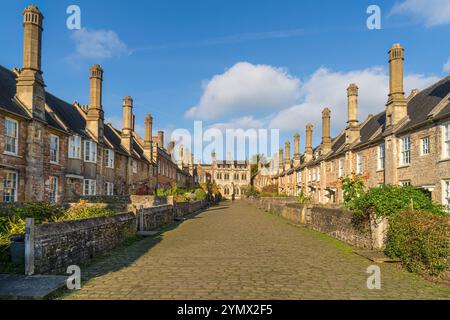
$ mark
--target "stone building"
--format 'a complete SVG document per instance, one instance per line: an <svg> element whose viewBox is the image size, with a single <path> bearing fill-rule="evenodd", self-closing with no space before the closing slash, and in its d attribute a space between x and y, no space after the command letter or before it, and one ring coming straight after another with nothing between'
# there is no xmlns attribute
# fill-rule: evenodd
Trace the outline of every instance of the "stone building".
<svg viewBox="0 0 450 320"><path fill-rule="evenodd" d="M286 143L286 158L283 162L283 150L280 150L280 165L278 174L258 175L256 183L261 187L269 183L278 185L280 192L290 195L297 195L301 192L310 196L316 203L342 203L343 195L340 179L345 176L358 175L363 178L366 188L373 188L385 184L411 185L429 190L434 201L450 206L450 75L421 91L416 89L405 97L403 82L404 48L395 43L389 51L389 66L390 70L389 93L386 105L383 111L360 122L358 118L358 85L350 84L347 90L348 104L348 119L346 128L334 138L330 138L330 125L331 109L325 108L322 114L322 143L314 149L312 145L313 126L309 123L306 128L306 144L304 154L299 156L298 134L294 138L295 144L294 161L290 160L290 145Z"/></svg>
<svg viewBox="0 0 450 320"><path fill-rule="evenodd" d="M246 188L250 185L251 175L251 167L248 161L222 160L217 160L215 151L211 154L212 164L197 164L195 167L195 171L196 181L200 183L203 182L210 182L215 181L223 197L227 199L240 199L244 196Z"/></svg>
<svg viewBox="0 0 450 320"><path fill-rule="evenodd" d="M135 117L133 111L133 99L127 95L123 100L123 127L119 130L104 122L104 113L102 104L104 73L100 65L94 65L89 71L90 96L88 105L82 105L77 102L70 104L46 91L41 64L41 55L43 24L43 15L36 6L30 5L24 11L24 31L23 64L20 69L8 70L0 65L0 147L0 202L47 201L59 203L84 196L105 196L139 194L149 194L166 176L175 181L178 175L171 168L178 170L176 163L171 165L162 141L154 146L152 134L152 119L149 114L145 120L145 136L143 140L135 131ZM184 180L188 180L185 176L189 173L183 173Z"/></svg>

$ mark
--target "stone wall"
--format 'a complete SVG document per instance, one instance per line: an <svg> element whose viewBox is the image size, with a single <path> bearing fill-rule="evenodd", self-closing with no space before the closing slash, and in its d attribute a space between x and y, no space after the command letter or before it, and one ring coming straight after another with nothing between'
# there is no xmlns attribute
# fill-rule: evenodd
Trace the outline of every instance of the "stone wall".
<svg viewBox="0 0 450 320"><path fill-rule="evenodd" d="M317 231L324 233L356 247L371 249L380 249L384 247L386 240L387 226L387 222L374 223L368 220L364 221L357 221L351 212L330 206L316 206L301 204L294 202L288 198L260 198L256 199L249 199L248 201L257 207L261 209L280 216L293 222L293 223L300 224Z"/></svg>
<svg viewBox="0 0 450 320"><path fill-rule="evenodd" d="M136 231L136 218L133 214L125 213L110 217L94 218L39 225L34 228L34 272L38 274L55 273L64 273L69 265L78 264L86 262L100 254L107 252L121 243L126 239L135 235Z"/></svg>
<svg viewBox="0 0 450 320"><path fill-rule="evenodd" d="M166 204L154 206L150 206L150 202L145 202L144 199L150 200L154 203L163 199L152 199L146 196L133 198L140 207L131 212L118 214L112 217L103 217L44 224L27 229L26 246L32 248L27 254L26 270L34 270L34 274L47 274L64 273L69 265L79 265L87 262L93 258L114 248L128 238L135 236L137 231L147 231L155 229L173 221L176 215L183 216L204 209L208 205L207 201L198 201L179 204Z"/></svg>

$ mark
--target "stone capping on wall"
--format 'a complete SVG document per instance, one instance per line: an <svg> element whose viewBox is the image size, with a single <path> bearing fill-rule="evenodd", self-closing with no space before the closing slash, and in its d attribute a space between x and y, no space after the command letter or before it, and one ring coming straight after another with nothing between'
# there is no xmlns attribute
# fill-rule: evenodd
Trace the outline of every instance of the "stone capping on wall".
<svg viewBox="0 0 450 320"><path fill-rule="evenodd" d="M65 273L68 266L81 264L114 248L128 238L135 236L138 231L152 230L173 221L176 213L183 215L201 210L208 206L208 201L193 201L177 208L178 203L150 206L146 203L142 204L139 209L134 212L119 213L111 217L104 217L83 219L44 224L35 226L33 219L27 219L27 225L25 237L26 259L26 275ZM155 203L154 199L146 198ZM137 198L142 201L145 198Z"/></svg>
<svg viewBox="0 0 450 320"><path fill-rule="evenodd" d="M294 202L290 199L282 198L253 198L246 200L259 208L287 219L297 224L305 225L307 227L320 232L325 233L351 245L361 248L377 250L384 249L387 239L388 223L387 219L376 220L372 217L366 221L362 221L356 226L353 213L334 206L318 205L307 205Z"/></svg>

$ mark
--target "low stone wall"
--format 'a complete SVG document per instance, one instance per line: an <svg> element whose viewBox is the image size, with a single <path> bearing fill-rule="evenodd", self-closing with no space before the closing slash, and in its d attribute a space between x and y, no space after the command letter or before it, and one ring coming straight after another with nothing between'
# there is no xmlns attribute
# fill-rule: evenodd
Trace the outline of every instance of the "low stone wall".
<svg viewBox="0 0 450 320"><path fill-rule="evenodd" d="M31 221L25 236L26 242L25 249L27 274L52 274L65 273L68 266L73 265L79 265L87 262L91 259L112 249L128 238L135 236L137 231L148 231L169 223L173 221L176 214L183 215L201 210L208 206L207 201L197 201L184 204L180 206L168 204L148 207L143 205L131 212L118 214L112 217L93 218L44 224L35 227Z"/></svg>
<svg viewBox="0 0 450 320"><path fill-rule="evenodd" d="M336 208L308 205L296 203L290 199L276 198L256 198L246 200L259 208L287 219L297 224L301 224L320 232L325 233L351 245L362 248L373 249L381 249L385 246L387 230L387 221L383 221L379 223L374 223L368 220L364 221L356 221L352 212Z"/></svg>
<svg viewBox="0 0 450 320"><path fill-rule="evenodd" d="M95 218L45 224L34 227L34 256L33 260L34 264L34 273L41 274L65 272L68 266L85 262L115 247L126 239L135 235L136 231L136 217L132 214L127 213L109 217Z"/></svg>
<svg viewBox="0 0 450 320"><path fill-rule="evenodd" d="M145 208L161 205L168 204L168 197L163 196L143 195L133 195L131 196L130 197L130 203L139 209L142 205Z"/></svg>
<svg viewBox="0 0 450 320"><path fill-rule="evenodd" d="M189 213L189 202L174 202L173 206L174 216L176 218L181 218L185 215Z"/></svg>
<svg viewBox="0 0 450 320"><path fill-rule="evenodd" d="M138 231L147 231L152 230L169 223L174 220L174 207L171 205L161 205L153 207L142 209L138 211L139 220L138 223Z"/></svg>

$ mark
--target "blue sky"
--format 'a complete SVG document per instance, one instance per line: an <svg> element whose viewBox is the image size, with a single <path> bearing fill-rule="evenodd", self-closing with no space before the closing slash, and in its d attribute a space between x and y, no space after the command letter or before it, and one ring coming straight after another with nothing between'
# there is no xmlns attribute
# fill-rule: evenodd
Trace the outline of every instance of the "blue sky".
<svg viewBox="0 0 450 320"><path fill-rule="evenodd" d="M355 81L360 87L360 119L383 110L387 92L387 52L392 43L399 42L406 48L405 74L407 90L417 87L425 87L450 73L450 41L450 0L365 1L361 0L335 1L252 1L216 0L166 1L63 1L34 0L45 16L43 52L44 77L49 91L70 102L88 103L88 68L94 63L100 63L105 70L104 93L104 107L107 119L120 127L122 96L133 95L137 125L143 125L145 113L153 113L155 129L173 130L180 127L192 130L194 119L205 120L204 127L280 128L283 142L297 131L302 134L302 149L304 145L304 128L307 122L315 124L314 141L320 143L320 110L327 105L332 111L332 130L333 136L344 128L346 116L346 85ZM30 2L18 0L1 3L0 37L4 46L0 53L0 64L9 68L21 66L22 35L21 12ZM81 8L82 30L76 31L66 29L66 9L73 3ZM367 6L377 4L382 10L382 30L370 30L366 28Z"/></svg>

